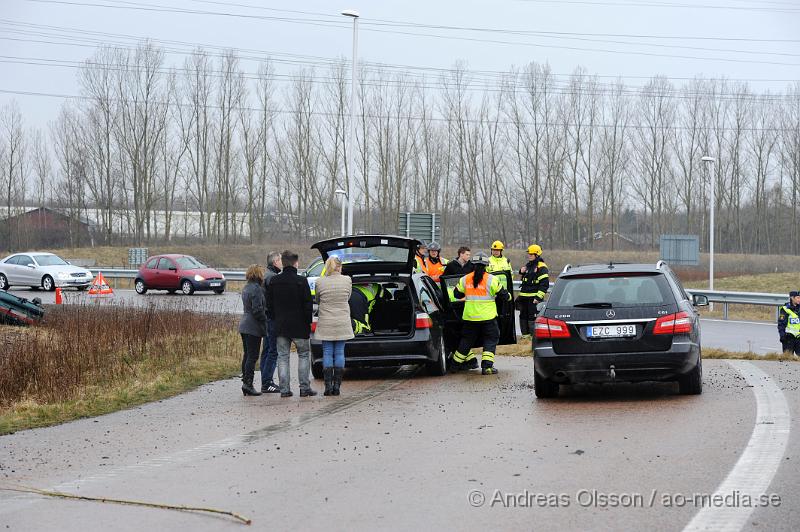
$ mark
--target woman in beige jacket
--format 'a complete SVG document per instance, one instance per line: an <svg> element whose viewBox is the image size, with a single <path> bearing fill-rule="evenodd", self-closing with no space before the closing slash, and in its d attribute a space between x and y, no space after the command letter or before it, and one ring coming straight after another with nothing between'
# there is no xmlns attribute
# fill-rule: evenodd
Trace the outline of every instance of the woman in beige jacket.
<svg viewBox="0 0 800 532"><path fill-rule="evenodd" d="M342 262L338 257L329 257L325 265L325 275L316 281L316 293L319 301L318 320L314 338L322 341L323 355L323 371L325 386L324 396L339 395L345 363L344 349L346 340L354 338L350 314L349 301L352 290L352 278L341 274Z"/></svg>

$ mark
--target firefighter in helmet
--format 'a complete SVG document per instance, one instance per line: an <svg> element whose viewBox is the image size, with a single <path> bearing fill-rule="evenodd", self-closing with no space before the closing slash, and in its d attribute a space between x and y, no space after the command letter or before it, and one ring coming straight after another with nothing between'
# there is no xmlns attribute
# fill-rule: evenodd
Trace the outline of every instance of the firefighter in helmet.
<svg viewBox="0 0 800 532"><path fill-rule="evenodd" d="M441 247L437 242L433 241L428 246L428 256L425 261L425 272L436 282L438 282L446 267L448 260L442 257L441 256Z"/></svg>
<svg viewBox="0 0 800 532"><path fill-rule="evenodd" d="M497 370L494 366L494 355L500 336L498 324L496 319L498 315L495 297L511 299L511 295L502 285L498 276L487 273L488 257L481 252L471 258L475 270L460 279L454 290L456 297L464 299L464 306L461 338L457 349L452 356L455 369L469 369L477 365L476 355L470 349L480 334L483 341L483 349L481 365L483 375L497 374Z"/></svg>
<svg viewBox="0 0 800 532"><path fill-rule="evenodd" d="M520 291L516 300L515 304L520 313L520 327L523 337L530 337L535 332L535 322L538 303L544 300L549 287L549 269L541 257L543 248L535 243L527 247L528 257L528 262L520 269L521 281Z"/></svg>

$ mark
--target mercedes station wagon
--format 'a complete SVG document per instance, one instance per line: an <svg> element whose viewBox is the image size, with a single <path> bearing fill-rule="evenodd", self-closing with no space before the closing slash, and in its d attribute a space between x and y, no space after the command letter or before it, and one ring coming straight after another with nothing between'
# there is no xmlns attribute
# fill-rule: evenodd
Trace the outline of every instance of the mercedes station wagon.
<svg viewBox="0 0 800 532"><path fill-rule="evenodd" d="M535 392L538 398L557 397L560 385L579 383L662 381L677 381L681 394L700 394L702 390L702 368L699 318L696 307L709 304L706 296L687 294L676 276L663 260L655 264L614 264L566 266L559 276L547 301L535 324L534 379Z"/></svg>

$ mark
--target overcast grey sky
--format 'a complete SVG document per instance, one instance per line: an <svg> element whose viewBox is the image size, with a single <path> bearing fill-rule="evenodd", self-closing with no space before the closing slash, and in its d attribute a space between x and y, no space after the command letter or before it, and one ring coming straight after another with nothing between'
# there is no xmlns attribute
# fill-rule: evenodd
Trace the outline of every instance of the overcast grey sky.
<svg viewBox="0 0 800 532"><path fill-rule="evenodd" d="M593 74L625 77L628 85L639 85L655 74L684 79L698 75L750 80L754 91L783 91L791 80L800 80L800 0L460 0L304 1L286 2L247 0L0 0L0 106L16 98L29 126L44 126L55 117L62 98L18 94L20 92L78 95L76 63L90 57L99 42L134 44L137 38L150 38L177 51L190 49L191 44L247 50L246 56L272 55L278 73L287 74L304 64L351 56L352 22L338 13L345 8L360 11L359 60L407 66L419 74L418 68L448 68L462 59L470 70L501 71L533 61L549 62L556 74L567 75L580 65ZM166 64L180 66L185 54L169 53ZM243 70L255 73L255 61L243 61Z"/></svg>

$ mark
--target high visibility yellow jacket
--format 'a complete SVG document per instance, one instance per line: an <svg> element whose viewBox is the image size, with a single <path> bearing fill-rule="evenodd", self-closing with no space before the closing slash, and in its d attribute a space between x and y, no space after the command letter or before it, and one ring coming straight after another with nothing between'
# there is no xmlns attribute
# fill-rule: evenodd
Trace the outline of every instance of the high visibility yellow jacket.
<svg viewBox="0 0 800 532"><path fill-rule="evenodd" d="M486 272L490 273L502 271L509 271L514 272L510 260L504 256L496 257L493 255L491 255L488 260L489 260L489 264L486 268Z"/></svg>
<svg viewBox="0 0 800 532"><path fill-rule="evenodd" d="M465 300L462 318L466 321L488 321L496 318L498 314L495 299L498 294L505 294L508 298L512 297L503 287L498 277L485 272L478 286L474 286L474 272L461 278L455 288L454 294L459 298L463 295Z"/></svg>

